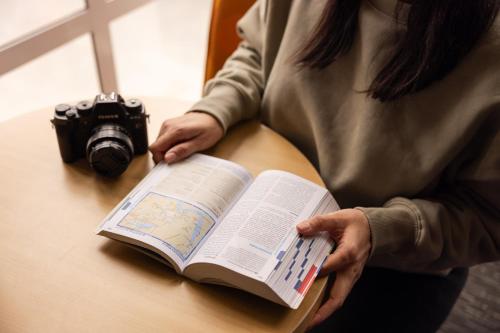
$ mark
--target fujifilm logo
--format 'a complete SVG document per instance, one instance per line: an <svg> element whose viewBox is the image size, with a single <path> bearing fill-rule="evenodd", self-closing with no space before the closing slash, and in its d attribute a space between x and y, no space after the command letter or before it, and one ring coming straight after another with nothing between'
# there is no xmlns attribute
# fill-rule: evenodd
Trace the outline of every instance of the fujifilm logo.
<svg viewBox="0 0 500 333"><path fill-rule="evenodd" d="M98 115L97 118L100 119L118 119L119 117L119 115Z"/></svg>

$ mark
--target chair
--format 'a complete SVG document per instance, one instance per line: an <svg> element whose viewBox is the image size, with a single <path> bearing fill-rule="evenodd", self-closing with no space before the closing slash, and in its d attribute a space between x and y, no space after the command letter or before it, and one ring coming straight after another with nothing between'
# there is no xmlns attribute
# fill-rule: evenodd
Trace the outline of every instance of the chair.
<svg viewBox="0 0 500 333"><path fill-rule="evenodd" d="M256 0L213 0L212 13L211 19L207 54L205 72L205 82L215 76L217 72L223 65L226 60L236 48L240 40L236 32L236 23Z"/></svg>

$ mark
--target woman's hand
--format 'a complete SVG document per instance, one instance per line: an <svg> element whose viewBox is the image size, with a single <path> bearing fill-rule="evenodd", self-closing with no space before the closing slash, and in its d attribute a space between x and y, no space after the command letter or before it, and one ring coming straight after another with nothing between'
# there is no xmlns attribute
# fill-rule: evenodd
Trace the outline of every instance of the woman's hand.
<svg viewBox="0 0 500 333"><path fill-rule="evenodd" d="M224 134L223 128L215 118L208 114L200 112L190 112L184 115L164 121L162 125L158 136L156 140L149 148L153 155L153 160L157 163L163 159L168 163L172 163L185 158L198 151L210 148L222 138Z"/></svg>
<svg viewBox="0 0 500 333"><path fill-rule="evenodd" d="M313 319L311 327L316 325L328 317L334 312L341 307L343 303L361 274L370 252L371 247L370 228L367 219L362 211L355 209L345 209L333 213L317 216L302 222L297 225L298 232L303 235L312 235L321 231L327 231L332 239L336 242L337 248L332 254L328 256L323 265L321 274L327 273L336 272L336 277L328 299L319 309Z"/></svg>

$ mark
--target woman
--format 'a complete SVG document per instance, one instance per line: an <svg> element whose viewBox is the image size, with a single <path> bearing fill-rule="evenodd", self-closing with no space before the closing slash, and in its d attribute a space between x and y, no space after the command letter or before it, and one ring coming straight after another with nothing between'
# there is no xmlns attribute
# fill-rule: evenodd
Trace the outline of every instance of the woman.
<svg viewBox="0 0 500 333"><path fill-rule="evenodd" d="M157 139L151 146L154 160L172 163L215 144L230 126L241 120L256 117L295 144L315 165L343 210L299 223L298 232L309 235L326 229L339 246L326 260L322 271L336 277L328 296L311 323L319 329L351 332L371 330L406 332L432 332L437 330L454 303L465 281L466 270L458 268L499 259L500 253L500 26L495 20L499 6L496 0L431 1L361 0L269 0L257 2L239 22L238 31L243 41L215 78L207 83L204 97L185 116L165 121Z"/></svg>

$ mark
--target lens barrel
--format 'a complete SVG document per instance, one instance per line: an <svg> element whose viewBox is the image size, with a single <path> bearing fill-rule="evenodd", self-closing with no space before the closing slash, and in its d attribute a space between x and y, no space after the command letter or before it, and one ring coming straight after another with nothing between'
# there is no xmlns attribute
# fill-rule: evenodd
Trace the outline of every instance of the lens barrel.
<svg viewBox="0 0 500 333"><path fill-rule="evenodd" d="M92 168L97 172L105 176L112 177L118 176L124 172L128 166L134 155L133 145L128 133L122 126L115 124L103 124L95 128L92 135L87 142L86 151L87 159Z"/></svg>

